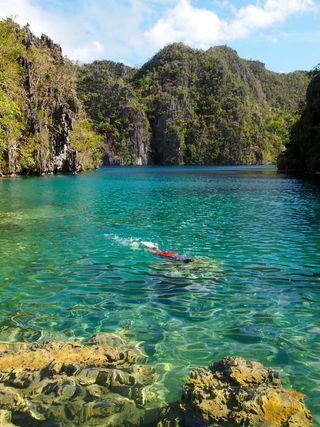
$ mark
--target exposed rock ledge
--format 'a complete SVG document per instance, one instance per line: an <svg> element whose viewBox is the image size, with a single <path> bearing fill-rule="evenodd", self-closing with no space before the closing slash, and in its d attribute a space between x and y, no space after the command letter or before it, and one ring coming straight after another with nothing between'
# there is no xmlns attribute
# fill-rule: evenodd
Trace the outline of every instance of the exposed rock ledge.
<svg viewBox="0 0 320 427"><path fill-rule="evenodd" d="M240 358L227 357L207 368L198 368L193 370L189 379L184 388L183 399L183 405L188 415L188 426L202 426L233 427L238 426L267 427L311 427L311 416L303 402L303 395L295 390L282 388L278 372L270 368L266 368L258 362L250 361Z"/></svg>
<svg viewBox="0 0 320 427"><path fill-rule="evenodd" d="M109 426L200 427L204 426L221 427L249 426L256 427L312 427L310 414L303 402L303 395L295 391L282 388L278 373L272 369L263 367L260 363L247 361L241 358L227 358L206 368L197 368L193 370L184 388L181 402L170 406L158 401L152 392L147 391L157 378L152 367L145 365L145 356L135 343L125 342L120 336L113 334L99 334L86 343L78 341L68 342L48 342L0 344L0 427L24 426L60 427L79 426Z"/></svg>
<svg viewBox="0 0 320 427"><path fill-rule="evenodd" d="M144 403L144 388L155 381L155 374L152 368L143 364L146 358L134 343L126 343L119 336L112 334L96 335L86 346L79 341L69 342L48 342L0 344L0 426L7 426L91 426L137 426L143 424L148 415L143 407Z"/></svg>

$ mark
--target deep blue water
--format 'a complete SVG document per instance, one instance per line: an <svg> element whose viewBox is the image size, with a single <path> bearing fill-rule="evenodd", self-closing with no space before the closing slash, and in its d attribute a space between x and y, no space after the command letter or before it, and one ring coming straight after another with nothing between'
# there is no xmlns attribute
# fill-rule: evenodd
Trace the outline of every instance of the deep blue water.
<svg viewBox="0 0 320 427"><path fill-rule="evenodd" d="M273 167L142 167L114 168L110 167L76 176L18 177L0 179L0 340L35 340L45 336L87 337L100 331L122 331L130 338L142 342L149 359L159 373L157 392L166 400L176 399L191 366L205 365L226 355L240 355L279 369L284 383L306 394L306 401L319 426L320 413L320 182L278 174ZM152 242L165 250L172 250L197 258L192 264L175 263L157 256L147 250L144 241Z"/></svg>

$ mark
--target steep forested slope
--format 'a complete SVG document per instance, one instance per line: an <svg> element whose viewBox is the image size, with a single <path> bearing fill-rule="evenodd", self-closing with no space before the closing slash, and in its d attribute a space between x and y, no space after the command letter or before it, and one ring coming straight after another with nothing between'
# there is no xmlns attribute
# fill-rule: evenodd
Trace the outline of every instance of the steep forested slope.
<svg viewBox="0 0 320 427"><path fill-rule="evenodd" d="M138 70L108 61L96 61L79 69L78 91L87 112L93 120L96 129L104 138L105 164L227 164L257 164L273 162L283 149L288 138L289 128L296 118L295 113L304 96L308 81L307 73L301 72L278 74L266 70L263 64L257 61L247 61L240 58L234 50L224 46L211 48L207 51L195 50L180 43L167 46Z"/></svg>
<svg viewBox="0 0 320 427"><path fill-rule="evenodd" d="M68 172L94 167L99 163L99 151L102 147L104 164L257 164L274 162L288 140L289 128L297 118L296 112L303 99L309 79L307 73L297 72L285 75L267 71L261 62L242 60L234 50L221 45L205 51L192 49L180 43L167 46L139 69L108 61L96 61L91 64L76 66L62 56L61 48L46 36L36 38L28 27L22 28L9 19L0 22L0 174Z"/></svg>
<svg viewBox="0 0 320 427"><path fill-rule="evenodd" d="M99 152L100 138L92 131L92 127L76 95L75 76L75 67L66 59L62 55L61 48L45 35L38 38L33 35L28 26L22 28L12 20L8 19L0 22L0 174L29 173L76 172L82 169L96 166L99 162Z"/></svg>
<svg viewBox="0 0 320 427"><path fill-rule="evenodd" d="M295 124L292 129L289 142L284 153L279 157L278 168L283 171L298 172L316 174L320 174L320 71L319 69L310 83L307 90L307 101L301 117Z"/></svg>
<svg viewBox="0 0 320 427"><path fill-rule="evenodd" d="M78 90L87 112L94 122L96 131L104 137L103 147L104 163L109 164L133 164L140 165L149 163L149 125L145 111L145 108L133 86L129 83L134 73L133 69L122 64L114 63L110 61L96 61L91 64L82 66L78 72Z"/></svg>

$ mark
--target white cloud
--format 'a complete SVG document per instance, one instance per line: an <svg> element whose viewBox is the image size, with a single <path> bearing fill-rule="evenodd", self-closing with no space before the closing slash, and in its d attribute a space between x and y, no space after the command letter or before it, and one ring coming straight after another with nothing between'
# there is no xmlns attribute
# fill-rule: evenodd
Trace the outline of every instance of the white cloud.
<svg viewBox="0 0 320 427"><path fill-rule="evenodd" d="M0 0L0 18L10 17L12 18L21 25L30 24L34 33L38 35L45 33L49 34L51 37L55 36L58 38L65 26L63 17L46 13L45 11L38 7L30 0Z"/></svg>
<svg viewBox="0 0 320 427"><path fill-rule="evenodd" d="M193 7L188 0L180 0L177 6L167 12L167 16L163 19L160 19L152 29L145 34L147 39L149 39L157 48L161 47L165 44L176 41L182 41L188 44L200 47L206 47L208 43L208 40L218 40L222 30L222 23L216 14L208 10Z"/></svg>
<svg viewBox="0 0 320 427"><path fill-rule="evenodd" d="M180 41L192 46L205 49L217 43L226 43L249 36L255 31L268 28L285 20L288 16L305 12L315 7L316 0L246 0L246 6L236 9L233 2L228 0L211 0L212 7L218 12L194 6L196 0L45 0L0 0L0 18L11 16L22 25L30 23L32 31L38 36L44 33L62 46L64 53L72 59L89 62L95 59L104 59L119 60L123 58L135 65L139 65L158 49L171 42ZM229 14L229 20L218 15L223 13L224 17Z"/></svg>
<svg viewBox="0 0 320 427"><path fill-rule="evenodd" d="M71 50L68 56L73 59L77 59L82 61L83 62L89 62L93 59L99 57L103 54L105 50L103 45L97 40L93 41L85 44Z"/></svg>
<svg viewBox="0 0 320 427"><path fill-rule="evenodd" d="M266 28L272 26L273 24L285 21L290 15L301 13L311 10L316 7L314 0L267 0L263 7L255 5L249 5L240 9L236 14L234 21L225 24L227 41L241 38L246 36L256 30Z"/></svg>
<svg viewBox="0 0 320 427"><path fill-rule="evenodd" d="M168 43L172 42L181 41L194 47L207 48L216 43L224 43L243 38L247 36L256 30L268 28L274 24L284 21L291 15L305 12L316 8L315 0L266 0L263 6L256 4L250 4L237 10L234 9L234 15L233 19L229 21L221 19L212 11L192 6L190 0L179 0L177 5L173 8L168 10L164 18L160 19L149 31L145 32L145 37L154 47L158 48Z"/></svg>
<svg viewBox="0 0 320 427"><path fill-rule="evenodd" d="M124 3L114 0L74 0L74 8L72 15L68 16L67 9L62 2L48 1L44 7L39 0L0 0L0 18L11 17L21 25L30 24L32 32L38 36L44 33L62 46L64 54L72 59L87 62L97 59L106 58L115 60L119 57L127 57L129 53L143 46L143 31L140 24L150 15L148 3L143 0L130 0ZM152 0L152 4L165 2L168 7L172 6L172 0Z"/></svg>
<svg viewBox="0 0 320 427"><path fill-rule="evenodd" d="M37 6L32 0L0 0L0 18L10 17L23 26L29 23L31 27L32 32L38 36L45 33L57 43L61 43L64 48L64 53L70 54L70 51L68 48L69 44L74 42L80 48L79 43L77 43L73 33L74 28L67 20L64 16L56 13L46 11Z"/></svg>

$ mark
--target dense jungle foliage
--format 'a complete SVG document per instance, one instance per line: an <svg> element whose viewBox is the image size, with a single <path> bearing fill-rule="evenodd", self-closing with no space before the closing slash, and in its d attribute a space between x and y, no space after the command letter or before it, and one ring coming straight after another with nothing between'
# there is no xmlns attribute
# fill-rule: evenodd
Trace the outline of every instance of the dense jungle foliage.
<svg viewBox="0 0 320 427"><path fill-rule="evenodd" d="M302 112L306 88L311 76L304 72L280 74L266 70L263 63L241 59L235 51L225 46L214 47L206 51L192 49L180 43L168 45L139 69L108 61L98 61L85 65L76 65L62 56L61 48L46 36L35 37L27 26L23 28L10 19L0 21L0 174L73 172L98 166L102 150L104 164L258 164L273 163L288 142L290 128Z"/></svg>
<svg viewBox="0 0 320 427"><path fill-rule="evenodd" d="M306 104L302 111L301 117L299 118L291 129L290 140L286 147L286 151L279 156L278 164L278 168L284 171L299 172L303 173L320 174L320 64L309 73L313 77L307 89Z"/></svg>
<svg viewBox="0 0 320 427"><path fill-rule="evenodd" d="M178 42L166 47L138 70L108 61L97 61L80 67L78 73L78 92L87 113L93 121L95 129L104 139L105 164L254 164L274 163L288 141L290 127L296 121L304 99L309 77L306 72L295 72L287 74L279 74L266 70L263 63L241 59L235 51L225 46L214 47L206 51L192 49Z"/></svg>

